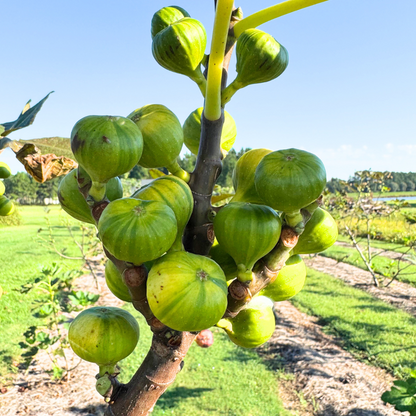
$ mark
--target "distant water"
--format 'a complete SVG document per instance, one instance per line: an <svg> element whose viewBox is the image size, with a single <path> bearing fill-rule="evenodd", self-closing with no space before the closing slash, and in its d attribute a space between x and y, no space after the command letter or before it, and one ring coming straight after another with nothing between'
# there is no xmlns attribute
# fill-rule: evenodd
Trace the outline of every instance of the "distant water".
<svg viewBox="0 0 416 416"><path fill-rule="evenodd" d="M402 200L416 200L416 196L407 196L402 197L382 197L376 198L378 197L372 198L375 200L384 201L397 200L395 199Z"/></svg>

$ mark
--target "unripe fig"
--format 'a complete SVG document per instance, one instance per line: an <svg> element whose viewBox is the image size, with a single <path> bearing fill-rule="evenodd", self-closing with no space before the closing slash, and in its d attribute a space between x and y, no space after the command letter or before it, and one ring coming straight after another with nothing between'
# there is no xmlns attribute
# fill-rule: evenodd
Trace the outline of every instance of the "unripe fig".
<svg viewBox="0 0 416 416"><path fill-rule="evenodd" d="M270 153L263 158L257 167L255 174L255 187L260 198L269 206L276 210L288 213L293 213L310 204L318 198L326 186L326 173L325 168L321 160L315 155L305 151L297 149L286 149L277 151Z"/></svg>
<svg viewBox="0 0 416 416"><path fill-rule="evenodd" d="M275 302L287 300L300 292L304 285L306 277L306 268L302 258L298 255L292 255L286 262L284 266L280 271L275 281L269 284L258 293L271 299Z"/></svg>
<svg viewBox="0 0 416 416"><path fill-rule="evenodd" d="M105 277L106 283L109 289L117 298L126 302L132 302L132 299L129 290L127 286L124 282L122 275L112 261L108 260L105 267Z"/></svg>
<svg viewBox="0 0 416 416"><path fill-rule="evenodd" d="M237 41L236 50L237 63L236 68L238 74L236 78L222 93L223 100L223 104L227 103L235 93L238 90L251 84L261 83L273 80L282 74L288 65L289 59L287 50L281 45L270 35L258 29L248 29L240 35Z"/></svg>
<svg viewBox="0 0 416 416"><path fill-rule="evenodd" d="M12 214L15 210L15 206L13 202L9 200L6 196L2 195L1 197L0 195L0 216L8 216Z"/></svg>
<svg viewBox="0 0 416 416"><path fill-rule="evenodd" d="M203 348L207 348L213 345L214 339L213 333L208 329L204 329L206 330L203 330L196 336L195 341L197 345Z"/></svg>
<svg viewBox="0 0 416 416"><path fill-rule="evenodd" d="M147 297L150 307L156 318L169 327L178 331L200 331L216 324L224 314L227 306L227 286L224 274L219 266L212 260L206 257L182 251L167 254L156 261L149 272L147 283Z"/></svg>
<svg viewBox="0 0 416 416"><path fill-rule="evenodd" d="M231 255L229 255L219 243L217 239L215 239L213 244L210 250L209 255L221 268L225 275L227 282L237 277L238 271L237 265Z"/></svg>
<svg viewBox="0 0 416 416"><path fill-rule="evenodd" d="M227 204L219 211L214 220L214 231L219 243L227 253L231 255L237 265L238 271L237 278L242 281L250 281L252 278L252 269L257 260L269 253L277 243L281 232L281 222L280 218L274 210L267 206L238 202Z"/></svg>
<svg viewBox="0 0 416 416"><path fill-rule="evenodd" d="M98 230L104 247L113 255L118 259L130 262L136 265L140 265L145 262L156 259L166 252L172 246L177 234L177 222L174 212L166 204L156 201L144 201L132 198L123 198L111 202L104 210L98 222Z"/></svg>
<svg viewBox="0 0 416 416"><path fill-rule="evenodd" d="M336 223L332 216L328 212L321 208L317 208L311 218L307 223L303 232L299 237L299 239L296 245L292 251L293 254L312 254L321 252L332 246L338 238L338 228Z"/></svg>
<svg viewBox="0 0 416 416"><path fill-rule="evenodd" d="M182 250L182 237L185 227L189 220L193 210L193 199L192 192L188 185L182 180L174 176L163 176L153 181L148 185L140 189L133 194L131 198L137 198L143 200L159 201L164 203L172 209L175 215L177 222L177 235L175 241L170 250Z"/></svg>
<svg viewBox="0 0 416 416"><path fill-rule="evenodd" d="M154 14L151 23L151 35L153 39L156 34L170 25L175 22L185 17L190 17L190 15L182 8L178 6L167 6L169 7L164 7L158 11Z"/></svg>
<svg viewBox="0 0 416 416"><path fill-rule="evenodd" d="M203 111L203 107L200 107L191 113L185 121L183 126L184 142L186 146L193 154L197 155L200 143L201 129L201 119ZM223 157L225 157L234 144L236 138L237 132L235 121L227 111L224 111L224 122L221 135L221 150L223 154Z"/></svg>
<svg viewBox="0 0 416 416"><path fill-rule="evenodd" d="M68 173L61 181L58 188L58 198L62 208L66 212L75 219L88 223L95 224L95 222L93 218L89 207L83 196L79 191L77 179L77 168ZM111 179L110 179L106 185L106 195L109 200L112 201L123 197L123 190L120 178L116 177Z"/></svg>
<svg viewBox="0 0 416 416"><path fill-rule="evenodd" d="M69 342L74 352L83 360L95 363L100 366L100 376L102 376L107 372L110 374L114 373L115 364L132 353L136 346L139 339L139 327L135 318L128 312L122 309L114 307L101 307L92 307L81 312L70 325L68 336Z"/></svg>
<svg viewBox="0 0 416 416"><path fill-rule="evenodd" d="M196 19L186 17L174 22L156 34L153 39L152 48L153 55L158 63L163 67L171 71L182 74L187 76L197 83L200 88L202 93L205 94L206 80L201 71L200 64L204 56L207 40L207 38L204 26Z"/></svg>
<svg viewBox="0 0 416 416"><path fill-rule="evenodd" d="M275 329L275 319L273 311L273 304L271 300L264 296L260 296L255 298L234 318L221 319L217 325L225 330L232 342L244 348L255 348L261 345L270 339Z"/></svg>
<svg viewBox="0 0 416 416"><path fill-rule="evenodd" d="M4 195L5 191L5 187L2 180L1 182L0 180L0 196Z"/></svg>
<svg viewBox="0 0 416 416"><path fill-rule="evenodd" d="M5 179L9 177L11 174L11 170L9 166L4 162L1 162L0 160L0 177L1 179Z"/></svg>
<svg viewBox="0 0 416 416"><path fill-rule="evenodd" d="M176 160L180 153L183 143L183 133L181 125L176 115L165 106L156 104L144 106L132 112L128 116L139 128L143 136L144 143L142 156L138 165L148 168L152 168L165 167L173 173L185 180L189 175L181 169Z"/></svg>
<svg viewBox="0 0 416 416"><path fill-rule="evenodd" d="M238 160L234 169L232 179L234 188L236 192L231 202L247 202L259 204L265 204L258 195L256 190L254 181L256 168L264 156L272 152L270 149L253 149L242 155Z"/></svg>
<svg viewBox="0 0 416 416"><path fill-rule="evenodd" d="M130 119L122 117L106 116L87 116L77 122L74 127L71 133L71 148L78 163L88 174L91 178L92 182L92 187L89 194L97 201L103 198L105 190L102 184L107 183L110 179L123 174L131 170L138 162L142 154L143 146L143 141L142 134L137 126Z"/></svg>

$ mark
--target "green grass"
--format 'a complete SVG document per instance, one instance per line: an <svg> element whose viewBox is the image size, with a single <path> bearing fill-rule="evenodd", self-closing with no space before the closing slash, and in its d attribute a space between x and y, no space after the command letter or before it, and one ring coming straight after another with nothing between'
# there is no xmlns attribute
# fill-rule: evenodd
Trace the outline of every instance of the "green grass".
<svg viewBox="0 0 416 416"><path fill-rule="evenodd" d="M411 197L416 196L416 191L398 191L396 192L374 193L373 197L375 198L384 197L396 197L400 199L404 199L407 197ZM348 193L348 197L356 198L359 194L355 192L356 193Z"/></svg>
<svg viewBox="0 0 416 416"><path fill-rule="evenodd" d="M54 262L58 262L68 269L80 269L82 265L81 260L64 260L51 249L38 243L38 232L40 228L46 230L45 212L42 206L24 206L19 208L23 219L23 225L0 228L0 284L4 292L0 300L0 376L17 369L11 364L20 357L21 351L18 343L23 340L23 332L31 325L39 324L39 320L33 317L30 310L32 302L41 296L34 291L24 294L17 292L23 284L33 282L35 278L39 276L39 266L46 266ZM68 231L61 223L62 218L70 218L58 207L54 206L50 208L49 218L53 227L53 232L59 248L67 247L67 254L71 256L79 256L79 252L69 235ZM73 220L73 230L75 235L79 235L78 221ZM47 235L43 231L41 235Z"/></svg>
<svg viewBox="0 0 416 416"><path fill-rule="evenodd" d="M406 372L406 368L416 368L416 318L387 304L358 289L352 288L340 280L326 274L309 269L305 287L293 300L294 305L308 314L320 317L326 331L340 336L344 343L344 347L360 359L392 372L395 376L402 377Z"/></svg>
<svg viewBox="0 0 416 416"><path fill-rule="evenodd" d="M387 278L392 277L397 271L400 266L400 269L407 268L397 276L397 280L408 283L416 287L416 265L411 265L408 267L408 263L400 262L400 265L398 261L378 255L372 259L372 267L375 272L384 276ZM320 255L331 258L336 260L342 262L356 266L364 270L368 270L364 262L358 252L354 247L349 248L340 246L334 245ZM360 247L364 249L364 244Z"/></svg>
<svg viewBox="0 0 416 416"><path fill-rule="evenodd" d="M156 416L165 415L208 415L217 416L221 415L234 416L266 416L291 415L288 411L284 410L278 396L278 385L277 374L270 370L254 351L244 349L233 344L221 330L212 328L215 338L213 346L207 349L200 348L194 343L191 347L185 359L185 366L178 375L174 383L159 400L152 415ZM129 380L147 353L151 342L151 332L142 317L128 305L127 309L136 316L139 322L141 333L139 344L133 354L121 362L121 371L120 380L125 382Z"/></svg>
<svg viewBox="0 0 416 416"><path fill-rule="evenodd" d="M400 253L409 253L409 247L402 244L393 243L385 241L377 240L370 240L371 247L378 248L384 250L394 251ZM351 244L351 240L348 236L338 235L338 241L345 242ZM357 238L356 240L362 248L366 247L367 241L365 238Z"/></svg>

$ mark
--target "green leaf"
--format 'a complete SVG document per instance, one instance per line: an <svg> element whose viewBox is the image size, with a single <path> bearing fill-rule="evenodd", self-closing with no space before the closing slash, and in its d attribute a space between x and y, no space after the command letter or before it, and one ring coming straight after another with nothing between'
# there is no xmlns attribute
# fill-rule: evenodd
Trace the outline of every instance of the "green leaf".
<svg viewBox="0 0 416 416"><path fill-rule="evenodd" d="M43 138L28 140L19 140L15 142L25 145L23 144L32 144L36 146L40 150L42 154L54 154L57 156L63 156L74 160L74 156L71 150L70 139L62 137L50 137L48 138Z"/></svg>
<svg viewBox="0 0 416 416"><path fill-rule="evenodd" d="M28 126L32 124L37 114L40 110L43 104L49 96L53 91L52 91L39 102L34 106L31 109L29 105L31 100L28 101L19 117L13 122L0 123L2 132L0 134L2 136L6 136L12 132L17 130Z"/></svg>
<svg viewBox="0 0 416 416"><path fill-rule="evenodd" d="M403 412L406 411L413 412L416 408L416 401L415 390L414 385L410 384L407 381L399 380L393 383L394 385L390 391L385 391L381 397L383 401L394 405L396 409Z"/></svg>

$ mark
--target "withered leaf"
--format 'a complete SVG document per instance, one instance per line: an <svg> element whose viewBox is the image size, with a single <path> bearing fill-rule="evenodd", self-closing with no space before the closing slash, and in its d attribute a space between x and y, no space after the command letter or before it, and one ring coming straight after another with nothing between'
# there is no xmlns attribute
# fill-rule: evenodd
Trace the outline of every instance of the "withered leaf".
<svg viewBox="0 0 416 416"><path fill-rule="evenodd" d="M42 183L59 176L65 175L78 166L77 163L73 160L64 156L59 157L54 154L48 154L42 155L39 149L34 144L25 144L16 154L17 159L23 164L27 172L38 182Z"/></svg>

